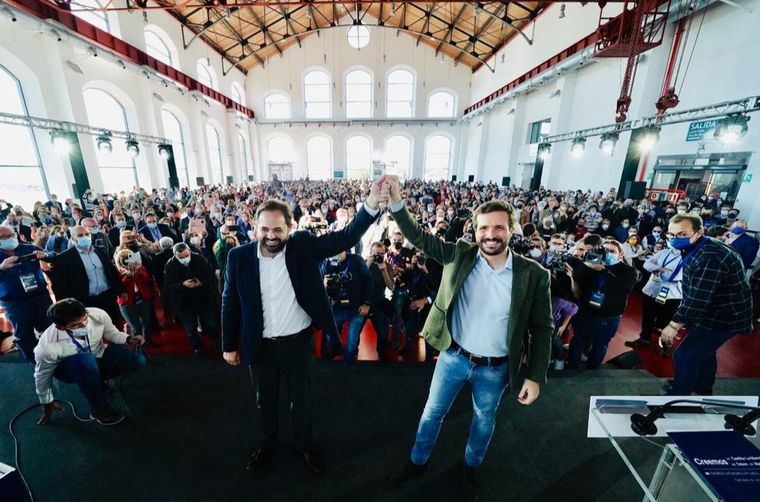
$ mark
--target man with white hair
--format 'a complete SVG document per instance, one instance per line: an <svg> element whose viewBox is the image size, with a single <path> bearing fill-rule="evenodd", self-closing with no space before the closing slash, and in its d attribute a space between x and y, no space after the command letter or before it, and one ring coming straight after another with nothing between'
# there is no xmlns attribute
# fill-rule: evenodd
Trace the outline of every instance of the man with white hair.
<svg viewBox="0 0 760 502"><path fill-rule="evenodd" d="M755 237L750 236L746 233L748 226L747 221L739 219L734 222L731 226L731 233L725 242L741 256L745 271L751 269L760 247L760 241Z"/></svg>

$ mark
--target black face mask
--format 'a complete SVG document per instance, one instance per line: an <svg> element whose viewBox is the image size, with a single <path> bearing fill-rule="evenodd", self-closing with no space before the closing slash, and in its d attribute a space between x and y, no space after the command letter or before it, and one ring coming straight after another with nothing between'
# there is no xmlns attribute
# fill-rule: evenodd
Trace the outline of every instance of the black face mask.
<svg viewBox="0 0 760 502"><path fill-rule="evenodd" d="M401 242L394 242L393 245L396 250L401 250L403 243Z"/></svg>

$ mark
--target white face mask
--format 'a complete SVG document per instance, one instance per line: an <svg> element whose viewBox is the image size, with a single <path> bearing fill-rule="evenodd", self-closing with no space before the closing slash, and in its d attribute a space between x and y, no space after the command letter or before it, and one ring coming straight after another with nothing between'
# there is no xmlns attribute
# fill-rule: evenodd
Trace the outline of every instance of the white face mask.
<svg viewBox="0 0 760 502"><path fill-rule="evenodd" d="M536 248L531 248L528 253L530 257L535 259L540 258L541 254L542 254L540 249Z"/></svg>
<svg viewBox="0 0 760 502"><path fill-rule="evenodd" d="M76 337L77 338L84 338L88 335L89 331L88 326L84 326L86 327L82 327L74 329L68 330L72 336Z"/></svg>
<svg viewBox="0 0 760 502"><path fill-rule="evenodd" d="M191 256L187 256L189 257L181 258L177 258L180 263L185 266L187 266L189 265L191 260Z"/></svg>

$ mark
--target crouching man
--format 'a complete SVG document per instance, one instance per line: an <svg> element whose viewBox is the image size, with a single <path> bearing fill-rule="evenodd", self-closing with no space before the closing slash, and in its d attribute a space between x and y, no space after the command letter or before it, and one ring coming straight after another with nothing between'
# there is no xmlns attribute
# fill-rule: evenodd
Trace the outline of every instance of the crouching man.
<svg viewBox="0 0 760 502"><path fill-rule="evenodd" d="M97 308L87 308L73 297L59 301L50 306L48 314L53 323L42 335L34 351L36 364L34 375L37 395L45 408L38 424L47 425L53 412L63 410L62 406L54 401L52 390L52 377L66 383L76 383L91 407L90 417L102 425L116 425L126 418L108 405L105 383L108 379L134 371L144 366L146 362L144 354L126 347L125 344L144 344L143 336L130 336L117 329L106 312Z"/></svg>

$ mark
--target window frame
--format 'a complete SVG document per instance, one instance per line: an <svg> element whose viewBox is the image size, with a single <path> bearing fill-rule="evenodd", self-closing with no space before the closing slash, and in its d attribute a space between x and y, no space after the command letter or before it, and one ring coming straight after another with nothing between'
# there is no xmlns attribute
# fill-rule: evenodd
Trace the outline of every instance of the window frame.
<svg viewBox="0 0 760 502"><path fill-rule="evenodd" d="M313 67L304 71L302 78L302 85L304 112L304 117L308 119L331 119L333 115L333 83L331 75L327 70L321 67ZM327 101L313 101L310 103L317 105L326 105L327 114L323 115L316 114L310 116L309 109L308 91L309 87L313 87L326 86L328 99ZM313 73L319 73L324 74L327 78L327 83L307 83L307 78Z"/></svg>
<svg viewBox="0 0 760 502"><path fill-rule="evenodd" d="M451 90L446 88L439 88L434 90L427 96L426 111L426 118L454 119L457 117L457 113L458 99L457 94ZM452 97L452 111L451 115L435 115L431 114L431 100L434 96L440 94L446 94Z"/></svg>
<svg viewBox="0 0 760 502"><path fill-rule="evenodd" d="M344 75L344 114L346 119L371 119L374 115L374 76L371 70L365 67L352 67L347 70ZM367 86L369 90L369 100L349 100L349 86ZM365 103L369 105L369 113L366 115L357 115L349 114L350 105L356 103ZM351 75L357 73L363 73L369 76L369 83L355 83L349 84L348 80Z"/></svg>

